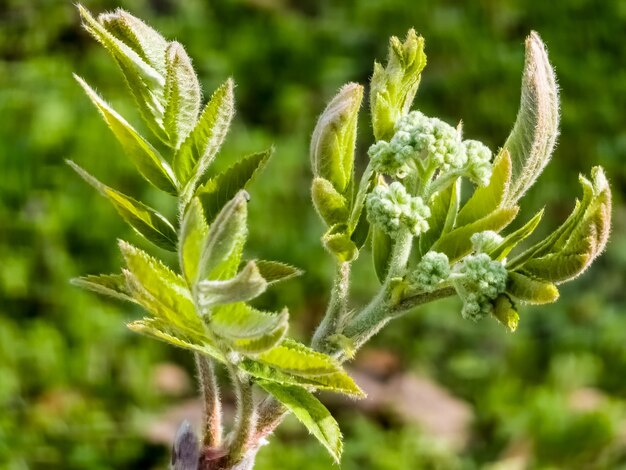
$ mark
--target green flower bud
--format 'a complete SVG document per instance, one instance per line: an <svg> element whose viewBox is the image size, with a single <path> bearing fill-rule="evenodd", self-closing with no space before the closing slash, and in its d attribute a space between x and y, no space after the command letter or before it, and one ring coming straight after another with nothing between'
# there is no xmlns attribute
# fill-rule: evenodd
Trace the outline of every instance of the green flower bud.
<svg viewBox="0 0 626 470"><path fill-rule="evenodd" d="M418 235L428 230L429 226L427 220L430 215L430 210L420 197L413 197L407 193L405 188L400 182L395 182L388 186L384 185L378 185L368 197L366 204L370 223L378 225L389 235L394 239L400 230L406 229L414 235Z"/></svg>
<svg viewBox="0 0 626 470"><path fill-rule="evenodd" d="M494 231L489 230L485 231L476 233L471 236L471 240L473 247L476 252L483 253L488 253L494 249L501 244L504 239L499 234Z"/></svg>
<svg viewBox="0 0 626 470"><path fill-rule="evenodd" d="M341 88L337 95L332 99L318 120L312 136L310 150L311 162L314 175L330 181L339 193L344 194L353 176L354 155L358 113L363 95L363 87L355 83L349 83Z"/></svg>
<svg viewBox="0 0 626 470"><path fill-rule="evenodd" d="M467 140L463 142L464 151L467 157L467 175L469 179L479 186L486 186L489 182L492 172L492 167L491 163L492 154L491 150L482 143L475 140Z"/></svg>
<svg viewBox="0 0 626 470"><path fill-rule="evenodd" d="M410 274L409 279L410 284L414 287L421 290L432 291L441 282L447 279L450 275L450 269L448 257L443 253L431 251L425 254L414 269Z"/></svg>

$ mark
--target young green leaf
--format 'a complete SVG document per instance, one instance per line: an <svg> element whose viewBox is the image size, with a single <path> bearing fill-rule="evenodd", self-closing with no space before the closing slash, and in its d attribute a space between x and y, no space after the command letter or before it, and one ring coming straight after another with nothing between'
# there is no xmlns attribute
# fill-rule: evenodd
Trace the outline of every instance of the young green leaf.
<svg viewBox="0 0 626 470"><path fill-rule="evenodd" d="M500 244L488 253L492 259L502 260L506 258L510 251L534 232L541 220L544 212L543 208L528 222L523 226L505 237Z"/></svg>
<svg viewBox="0 0 626 470"><path fill-rule="evenodd" d="M359 251L348 233L346 224L336 224L330 228L322 238L322 242L325 248L341 262L349 262L354 260L358 257Z"/></svg>
<svg viewBox="0 0 626 470"><path fill-rule="evenodd" d="M165 58L165 53L168 43L159 33L144 22L138 18L119 8L113 12L100 14L97 21L102 24L106 30L120 41L132 49L147 63L161 74L166 75Z"/></svg>
<svg viewBox="0 0 626 470"><path fill-rule="evenodd" d="M273 147L264 151L247 156L243 158L221 173L214 176L198 189L196 194L203 206L207 220L211 223L221 208L241 190L246 189L258 173L263 169L273 152Z"/></svg>
<svg viewBox="0 0 626 470"><path fill-rule="evenodd" d="M210 320L210 328L215 334L228 341L231 347L240 352L248 354L257 354L273 347L283 339L288 327L288 313L286 309L277 314L259 311L241 302L216 307L212 313Z"/></svg>
<svg viewBox="0 0 626 470"><path fill-rule="evenodd" d="M507 288L506 292L514 298L522 302L530 304L544 304L556 302L559 297L559 292L557 288L553 283L534 279L517 272L508 272Z"/></svg>
<svg viewBox="0 0 626 470"><path fill-rule="evenodd" d="M180 232L180 242L178 251L180 267L189 285L193 285L196 280L198 272L198 265L202 252L202 250L208 236L209 228L206 222L202 207L198 199L194 198L189 205L183 219Z"/></svg>
<svg viewBox="0 0 626 470"><path fill-rule="evenodd" d="M245 191L240 191L235 197L226 204L215 218L211 226L203 248L198 271L197 281L206 280L221 280L228 279L234 276L239 265L247 234L247 203L249 196Z"/></svg>
<svg viewBox="0 0 626 470"><path fill-rule="evenodd" d="M302 376L314 376L326 374L331 374L343 371L341 367L334 359L329 356L314 350L290 339L287 339L278 346L264 353L257 356L257 360L280 369L285 372Z"/></svg>
<svg viewBox="0 0 626 470"><path fill-rule="evenodd" d="M545 46L538 34L533 31L526 40L526 55L522 83L522 89L520 106L516 121L504 147L510 151L512 159L512 183L507 199L507 205L515 204L536 180L547 164L553 152L559 132L559 102L558 89L553 69L549 61Z"/></svg>
<svg viewBox="0 0 626 470"><path fill-rule="evenodd" d="M365 397L364 392L359 388L348 374L344 371L329 374L308 376L296 375L285 372L280 369L270 365L250 359L245 359L239 363L239 368L246 372L256 379L271 381L279 384L294 385L345 394L357 398L361 398Z"/></svg>
<svg viewBox="0 0 626 470"><path fill-rule="evenodd" d="M214 306L231 303L249 301L261 295L267 288L267 283L260 273L255 263L251 260L238 275L231 279L225 280L205 280L197 283L198 303L202 309L209 309Z"/></svg>
<svg viewBox="0 0 626 470"><path fill-rule="evenodd" d="M387 63L386 68L376 62L371 80L370 103L373 129L376 140L389 140L394 132L394 127L399 118L409 112L418 88L422 71L426 64L426 56L424 52L424 41L422 37L418 37L414 29L410 29L404 42L402 42L395 36L391 37Z"/></svg>
<svg viewBox="0 0 626 470"><path fill-rule="evenodd" d="M196 326L202 324L196 314L195 309L191 296L184 279L172 271L160 262L143 251L125 242L120 240L119 246L129 271L136 283L131 280L130 288L133 294L143 294L136 288L140 286L159 303L173 313L175 317L180 317L182 323L189 323L189 326ZM133 295L139 301L146 300L145 296L138 297Z"/></svg>
<svg viewBox="0 0 626 470"><path fill-rule="evenodd" d="M126 284L125 277L121 274L103 274L99 275L91 275L74 278L70 281L73 285L104 295L116 298L120 300L135 302L135 301L131 296Z"/></svg>
<svg viewBox="0 0 626 470"><path fill-rule="evenodd" d="M261 260L255 260L256 265L262 277L267 281L268 285L288 280L301 275L303 272L299 269L293 266L281 262Z"/></svg>
<svg viewBox="0 0 626 470"><path fill-rule="evenodd" d="M139 234L156 245L167 250L172 251L176 251L177 236L176 231L167 219L153 209L136 200L125 195L103 184L96 179L79 166L73 162L68 160L67 162L79 175L112 203L114 207L124 220Z"/></svg>
<svg viewBox="0 0 626 470"><path fill-rule="evenodd" d="M160 319L145 318L144 319L132 322L126 325L130 330L138 333L143 334L168 343L175 346L204 354L224 363L226 359L219 349L205 337L196 337L191 339L184 334L169 326Z"/></svg>
<svg viewBox="0 0 626 470"><path fill-rule="evenodd" d="M79 76L73 75L85 91L87 95L100 112L109 127L124 150L127 156L146 179L157 188L172 194L177 194L177 186L176 179L170 167L163 159L155 148L147 141L121 116L115 111L85 82Z"/></svg>
<svg viewBox="0 0 626 470"><path fill-rule="evenodd" d="M460 197L461 185L461 180L459 177L455 182L442 191L435 194L430 205L431 215L428 219L429 229L418 238L414 240L414 244L419 243L419 251L422 255L428 252L434 243L443 235L447 234L453 228L457 215Z"/></svg>
<svg viewBox="0 0 626 470"><path fill-rule="evenodd" d="M349 213L348 202L345 197L336 190L330 181L320 177L316 177L313 181L311 190L312 198L315 208L322 219L328 226L340 223L346 223L348 219Z"/></svg>
<svg viewBox="0 0 626 470"><path fill-rule="evenodd" d="M258 381L258 385L273 396L287 407L298 419L319 441L328 451L336 462L339 463L343 448L341 432L337 423L328 410L315 396L301 387L282 385L271 382Z"/></svg>
<svg viewBox="0 0 626 470"><path fill-rule="evenodd" d="M319 118L311 138L310 153L313 172L315 176L329 181L338 193L343 194L349 189L353 176L354 157L358 117L363 95L363 87L355 83L350 83L343 86L338 93L329 103Z"/></svg>
<svg viewBox="0 0 626 470"><path fill-rule="evenodd" d="M177 42L170 42L166 52L166 69L164 127L169 137L170 146L177 149L195 127L200 107L201 97L200 85L192 65L191 60L185 51L182 45Z"/></svg>
<svg viewBox="0 0 626 470"><path fill-rule="evenodd" d="M492 174L489 184L483 187L478 187L474 192L470 198L459 211L456 220L457 227L464 226L485 217L501 206L506 200L508 190L511 180L511 160L507 150L503 149L494 162Z"/></svg>
<svg viewBox="0 0 626 470"><path fill-rule="evenodd" d="M508 295L504 294L500 294L496 299L493 306L493 315L501 324L508 328L510 332L516 331L519 321L519 315L514 304Z"/></svg>
<svg viewBox="0 0 626 470"><path fill-rule="evenodd" d="M187 184L186 192L188 201L192 197L198 184L219 150L230 126L234 113L234 96L233 91L234 85L233 80L229 79L215 91L206 105L195 126L181 145L174 157L173 168L182 185Z"/></svg>
<svg viewBox="0 0 626 470"><path fill-rule="evenodd" d="M513 221L520 208L516 206L497 209L486 216L476 221L464 226L458 227L440 238L431 248L434 251L445 253L448 257L451 263L458 260L471 251L472 248L471 237L474 233L485 231L500 231Z"/></svg>
<svg viewBox="0 0 626 470"><path fill-rule="evenodd" d="M92 36L106 48L120 68L133 95L143 118L154 135L164 142L168 141L166 133L163 129L164 96L165 77L154 68L144 61L133 48L121 41L107 30L100 22L96 21L86 9L79 4L78 8L85 28Z"/></svg>

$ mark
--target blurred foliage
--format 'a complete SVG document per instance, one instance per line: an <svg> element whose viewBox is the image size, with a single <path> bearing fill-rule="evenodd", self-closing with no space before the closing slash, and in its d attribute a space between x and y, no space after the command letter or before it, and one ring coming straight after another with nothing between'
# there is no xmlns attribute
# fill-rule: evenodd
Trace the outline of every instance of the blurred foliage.
<svg viewBox="0 0 626 470"><path fill-rule="evenodd" d="M214 89L227 75L236 78L237 121L224 149L227 161L274 142L278 150L265 173L252 187L250 254L279 259L304 268L308 275L275 290L264 302L289 305L304 336L321 315L332 269L318 241L322 229L309 202L308 140L316 118L336 89L346 81L368 82L374 58L383 59L390 34L402 35L413 25L425 38L429 60L415 104L426 113L440 115L452 123L463 119L465 134L496 147L504 141L517 112L525 35L533 28L541 33L559 76L563 102L562 134L553 161L527 199L527 214L545 205L544 234L565 218L573 202L577 174L599 163L607 169L616 198L612 240L606 253L583 278L563 289L561 300L553 306L523 309L519 332L510 335L492 322L462 322L456 301L442 302L392 324L374 343L398 353L405 367L427 373L473 406L475 415L469 447L457 457L412 428L346 415L339 416L348 438L344 468L479 468L519 447L528 449L532 468L626 469L626 291L626 208L623 201L626 184L626 47L626 4L622 0L527 2L520 0L442 1L370 0L222 0L148 0L130 1L87 0L84 4L94 12L121 6L186 45L207 91ZM161 361L176 361L192 371L188 355L129 333L122 325L140 314L133 309L100 299L69 286L68 279L79 274L113 271L121 263L113 237L123 237L142 246L114 212L63 164L64 157L75 160L113 186L147 200L172 214L172 200L141 183L71 76L73 70L85 77L137 124L119 74L104 52L81 30L74 6L66 0L5 0L0 3L0 349L0 467L10 469L45 468L153 468L166 462L168 449L147 442L142 433L149 419L181 400L163 395L152 384L153 368ZM288 425L260 455L259 468L324 468L331 465L309 438L301 442ZM363 261L355 285L355 299L365 302L373 282L370 265ZM602 397L592 408L582 408L571 401L583 389ZM371 140L370 129L361 125L360 163Z"/></svg>

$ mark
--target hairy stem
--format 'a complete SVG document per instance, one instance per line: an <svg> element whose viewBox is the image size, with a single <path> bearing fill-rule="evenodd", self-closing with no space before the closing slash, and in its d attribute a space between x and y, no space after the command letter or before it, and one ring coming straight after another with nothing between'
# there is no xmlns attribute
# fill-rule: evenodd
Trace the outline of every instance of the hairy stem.
<svg viewBox="0 0 626 470"><path fill-rule="evenodd" d="M213 363L211 359L204 355L195 352L195 359L199 382L201 395L203 400L204 408L203 442L205 446L216 448L221 445L222 437L222 419L220 394Z"/></svg>
<svg viewBox="0 0 626 470"><path fill-rule="evenodd" d="M311 346L315 349L323 349L326 341L331 335L338 331L346 315L349 291L350 270L351 266L350 262L338 262L336 273L329 303L325 315L313 336Z"/></svg>
<svg viewBox="0 0 626 470"><path fill-rule="evenodd" d="M238 372L233 365L229 365L229 370L235 390L237 399L237 416L232 441L230 446L229 461L234 464L240 461L244 456L254 439L254 435L256 430L256 408L254 402L252 390L252 384L249 377L242 377Z"/></svg>

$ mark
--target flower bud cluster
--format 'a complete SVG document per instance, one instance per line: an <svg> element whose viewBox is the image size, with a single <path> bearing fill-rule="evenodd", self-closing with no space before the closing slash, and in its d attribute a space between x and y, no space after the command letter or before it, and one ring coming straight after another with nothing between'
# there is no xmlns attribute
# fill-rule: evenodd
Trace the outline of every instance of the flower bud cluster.
<svg viewBox="0 0 626 470"><path fill-rule="evenodd" d="M377 225L394 239L401 229L406 229L415 236L430 229L427 220L430 216L430 210L420 197L412 197L401 183L393 182L389 186L379 185L369 194L366 203L369 222Z"/></svg>
<svg viewBox="0 0 626 470"><path fill-rule="evenodd" d="M494 249L503 242L503 237L494 231L489 230L485 231L476 233L471 236L471 240L474 250L478 253L487 253Z"/></svg>
<svg viewBox="0 0 626 470"><path fill-rule="evenodd" d="M462 311L463 318L477 320L482 318L491 312L493 308L492 303L506 288L507 274L506 269L501 262L491 259L486 253L466 256L459 265L459 276L454 283L457 292L464 303Z"/></svg>
<svg viewBox="0 0 626 470"><path fill-rule="evenodd" d="M433 291L438 284L447 279L450 275L450 269L448 257L443 253L431 251L423 256L409 276L409 282L412 287L426 291Z"/></svg>
<svg viewBox="0 0 626 470"><path fill-rule="evenodd" d="M398 120L395 127L395 133L389 142L381 140L372 145L368 151L374 170L402 179L413 167L412 162L417 159L428 160L434 164L441 172L457 171L466 176L478 185L486 185L491 175L491 152L483 143L473 140L462 141L460 132L440 119L428 117L418 111L412 111Z"/></svg>

